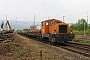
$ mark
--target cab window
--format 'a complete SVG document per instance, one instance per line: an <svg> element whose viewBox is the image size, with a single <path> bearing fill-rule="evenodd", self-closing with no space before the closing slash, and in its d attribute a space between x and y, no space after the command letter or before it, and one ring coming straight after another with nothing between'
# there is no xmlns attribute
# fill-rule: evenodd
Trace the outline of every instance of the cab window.
<svg viewBox="0 0 90 60"><path fill-rule="evenodd" d="M44 24L44 22L41 22L41 26L45 25Z"/></svg>
<svg viewBox="0 0 90 60"><path fill-rule="evenodd" d="M46 25L49 25L49 22L46 22Z"/></svg>
<svg viewBox="0 0 90 60"><path fill-rule="evenodd" d="M52 23L52 21L50 21L49 20L48 25L51 25Z"/></svg>
<svg viewBox="0 0 90 60"><path fill-rule="evenodd" d="M52 21L50 21L50 26L52 23Z"/></svg>

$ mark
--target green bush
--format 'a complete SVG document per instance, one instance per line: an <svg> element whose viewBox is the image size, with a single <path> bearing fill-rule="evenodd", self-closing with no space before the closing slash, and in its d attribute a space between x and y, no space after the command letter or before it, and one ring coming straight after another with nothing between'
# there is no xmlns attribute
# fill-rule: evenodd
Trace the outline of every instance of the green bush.
<svg viewBox="0 0 90 60"><path fill-rule="evenodd" d="M88 34L90 34L90 29L87 29L86 32Z"/></svg>
<svg viewBox="0 0 90 60"><path fill-rule="evenodd" d="M74 30L74 33L77 34L84 34L84 31L82 31ZM90 29L87 29L85 32L85 34L90 34Z"/></svg>
<svg viewBox="0 0 90 60"><path fill-rule="evenodd" d="M74 30L75 35L76 34L80 34L80 31L76 30Z"/></svg>

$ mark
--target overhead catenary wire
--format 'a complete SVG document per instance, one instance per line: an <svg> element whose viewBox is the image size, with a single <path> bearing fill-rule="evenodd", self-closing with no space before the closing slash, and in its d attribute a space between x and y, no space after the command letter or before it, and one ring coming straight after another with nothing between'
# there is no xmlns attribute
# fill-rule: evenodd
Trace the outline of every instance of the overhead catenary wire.
<svg viewBox="0 0 90 60"><path fill-rule="evenodd" d="M6 7L7 5L8 7L8 3L11 1L9 1L6 3L2 1L5 5L1 11L3 11ZM9 7L13 7L12 6L16 4L14 3L16 3L20 0L17 0Z"/></svg>
<svg viewBox="0 0 90 60"><path fill-rule="evenodd" d="M49 16L54 16L54 15L57 16L57 15L63 14L63 13L68 13L72 11L74 11L85 7L89 7L89 4L76 8L67 11L56 14L50 15ZM37 16L42 15L42 13L45 13L46 11L42 11L42 12L40 12ZM79 13L77 13L78 15ZM72 15L74 15L72 14ZM86 12L86 11L85 11ZM48 17L48 16L47 17Z"/></svg>
<svg viewBox="0 0 90 60"><path fill-rule="evenodd" d="M71 1L71 0L65 2L54 7L50 8L50 7L55 4L60 0L58 0L52 4L48 7L47 6L47 10L39 12L39 13L35 15L39 16L41 14L51 10L54 10L57 6L65 4Z"/></svg>
<svg viewBox="0 0 90 60"><path fill-rule="evenodd" d="M12 7L12 8L25 14L28 14L28 12L25 12L16 8L13 8L13 6L20 0L16 0L12 5L9 5L8 4L10 1L6 3L4 2L2 2L6 5L5 6L2 10L2 11L5 10L6 12L5 8L8 6L8 7ZM44 3L37 8L34 10L39 10L40 7L44 5ZM30 15L29 13L30 16L33 15L33 13ZM48 0L44 1L46 2ZM4 13L2 12L1 12L2 14ZM35 13L35 12L34 11L34 13Z"/></svg>
<svg viewBox="0 0 90 60"><path fill-rule="evenodd" d="M38 16L38 18L42 15L44 15L44 13L48 14L45 12L51 11L56 9L54 8L57 8L61 6L62 4L64 6L66 4L72 1L73 0L64 1L64 2L57 5L55 4L58 3L59 0L56 0L55 2L48 6L47 5L46 6L47 2L47 0L46 1L46 2L44 2L40 5L41 6L36 8L35 12L33 12L29 14L28 12L15 8L13 8L19 11L23 14L25 14L29 15L29 17L25 16L28 18L34 18L32 17L34 13L36 14L36 19ZM65 12L65 14L70 12L75 10L73 9L67 11L56 13L51 14L53 15L47 14L49 15L45 17L54 16L57 15L55 16L62 14L64 14ZM41 9L43 10L38 13L37 11L38 9L38 11L42 8L39 7L45 7L43 8L46 10ZM9 6L12 7L18 2L16 2L11 5ZM18 0L16 0L16 1L17 1ZM77 9L76 8L76 10L77 10Z"/></svg>
<svg viewBox="0 0 90 60"><path fill-rule="evenodd" d="M46 9L51 7L59 1L60 0L57 0L48 7L44 10L38 13L37 16L43 12L47 11L48 10ZM44 5L46 4L45 2Z"/></svg>
<svg viewBox="0 0 90 60"><path fill-rule="evenodd" d="M59 0L56 0L55 2L49 6L50 9L50 6L52 7L52 5L56 4ZM19 9L13 8L21 12L26 13L27 13L21 10L18 10ZM12 7L18 0L16 0L16 2L9 7ZM39 6L41 6L45 5L45 3ZM42 12L39 13L40 15ZM36 10L40 8L37 8ZM32 16L33 14L31 14ZM47 10L44 10L47 11ZM44 11L43 11L44 12ZM35 13L35 12L34 12ZM37 15L37 14L36 15Z"/></svg>
<svg viewBox="0 0 90 60"><path fill-rule="evenodd" d="M57 15L64 13L68 13L72 11L80 9L84 7L88 6L90 5L87 5L83 6L76 8L63 12L56 14L52 14L54 15L52 16Z"/></svg>
<svg viewBox="0 0 90 60"><path fill-rule="evenodd" d="M87 4L87 5L76 8L63 12L57 14L55 13L52 15L49 14L49 18L51 16L56 16L64 13L68 13L75 10L81 9L81 8L89 6L89 4ZM44 11L40 12L37 16L41 17L38 15L43 15L41 14L46 12L47 11ZM66 2L72 1L70 0ZM65 3L64 2L64 4L65 4ZM47 10L48 12L48 9ZM49 9L49 11L50 11L50 10ZM47 17L48 17L48 16L47 15Z"/></svg>

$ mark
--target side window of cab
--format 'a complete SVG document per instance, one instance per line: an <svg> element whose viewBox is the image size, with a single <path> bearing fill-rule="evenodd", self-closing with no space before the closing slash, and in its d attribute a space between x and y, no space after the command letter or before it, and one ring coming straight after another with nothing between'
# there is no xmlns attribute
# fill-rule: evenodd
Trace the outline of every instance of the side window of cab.
<svg viewBox="0 0 90 60"><path fill-rule="evenodd" d="M48 25L52 25L52 21L50 21L49 20Z"/></svg>
<svg viewBox="0 0 90 60"><path fill-rule="evenodd" d="M46 22L46 25L49 25L49 22Z"/></svg>
<svg viewBox="0 0 90 60"><path fill-rule="evenodd" d="M41 26L44 26L44 22L41 22Z"/></svg>

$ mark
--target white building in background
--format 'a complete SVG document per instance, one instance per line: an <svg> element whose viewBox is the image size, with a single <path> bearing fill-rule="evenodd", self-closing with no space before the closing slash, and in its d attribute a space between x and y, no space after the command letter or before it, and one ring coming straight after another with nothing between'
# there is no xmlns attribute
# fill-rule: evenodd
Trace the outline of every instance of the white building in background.
<svg viewBox="0 0 90 60"><path fill-rule="evenodd" d="M38 25L37 28L39 31L41 29L41 25Z"/></svg>

